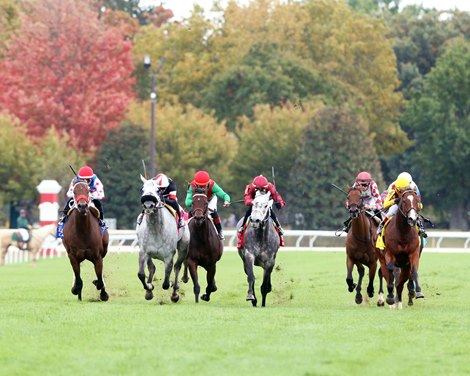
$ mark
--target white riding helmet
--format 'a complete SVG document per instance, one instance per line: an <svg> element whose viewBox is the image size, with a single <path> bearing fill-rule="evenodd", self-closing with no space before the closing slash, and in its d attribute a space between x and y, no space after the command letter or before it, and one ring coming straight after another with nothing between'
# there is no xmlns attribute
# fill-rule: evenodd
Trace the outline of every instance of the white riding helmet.
<svg viewBox="0 0 470 376"><path fill-rule="evenodd" d="M407 172L402 172L398 175L397 179L401 178L405 178L408 182L410 185L413 181L412 176Z"/></svg>
<svg viewBox="0 0 470 376"><path fill-rule="evenodd" d="M169 185L169 180L167 176L165 174L161 173L154 177L156 186L159 188L167 188Z"/></svg>

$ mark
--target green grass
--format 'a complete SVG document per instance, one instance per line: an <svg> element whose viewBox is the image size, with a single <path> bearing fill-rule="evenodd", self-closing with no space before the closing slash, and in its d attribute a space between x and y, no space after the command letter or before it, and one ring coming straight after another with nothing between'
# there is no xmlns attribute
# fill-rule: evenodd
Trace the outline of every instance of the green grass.
<svg viewBox="0 0 470 376"><path fill-rule="evenodd" d="M219 263L216 278L219 290L211 296L211 301L195 304L191 282L181 285L182 299L176 305L170 302L170 291L161 291L162 263L157 263L156 297L151 301L144 300L144 292L137 277L137 254L109 254L105 261L105 274L110 298L109 302L98 302L98 293L91 284L93 271L90 263L83 263L84 290L82 303L70 293L72 274L67 258L39 261L35 269L29 264L6 266L0 269L0 370L2 375L319 375L462 375L470 373L468 349L470 341L470 284L467 272L470 254L422 254L420 279L426 298L400 311L376 307L376 296L358 307L354 302L354 294L347 293L345 259L344 253L294 252L279 252L277 269L273 274L273 292L269 294L266 308L254 308L245 299L247 286L240 259L235 252L226 252ZM260 302L261 269L257 268L256 292ZM200 270L202 286L205 290L205 271Z"/></svg>

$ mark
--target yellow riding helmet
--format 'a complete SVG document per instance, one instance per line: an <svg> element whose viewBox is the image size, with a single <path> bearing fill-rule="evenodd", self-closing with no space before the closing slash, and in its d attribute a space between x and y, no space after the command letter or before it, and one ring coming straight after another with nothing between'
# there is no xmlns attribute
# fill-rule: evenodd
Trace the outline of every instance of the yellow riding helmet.
<svg viewBox="0 0 470 376"><path fill-rule="evenodd" d="M410 183L409 182L406 178L402 176L403 177L398 177L396 181L395 182L395 189L398 190L403 190L407 187L408 187Z"/></svg>

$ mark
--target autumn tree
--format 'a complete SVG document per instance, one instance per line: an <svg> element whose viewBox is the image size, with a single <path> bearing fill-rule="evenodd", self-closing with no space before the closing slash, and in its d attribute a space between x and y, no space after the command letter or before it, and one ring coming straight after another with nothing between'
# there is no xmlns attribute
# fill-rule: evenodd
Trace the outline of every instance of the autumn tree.
<svg viewBox="0 0 470 376"><path fill-rule="evenodd" d="M12 113L26 125L30 135L37 136L43 135L48 128L54 127L61 132L69 134L71 142L83 150L90 150L100 145L107 132L117 127L124 116L128 104L133 95L131 88L133 81L131 76L133 65L130 56L131 44L123 39L121 32L117 29L107 27L96 18L87 1L64 0L59 2L52 0L41 0L32 3L32 7L22 18L21 26L17 35L11 39L5 58L0 65L0 107Z"/></svg>

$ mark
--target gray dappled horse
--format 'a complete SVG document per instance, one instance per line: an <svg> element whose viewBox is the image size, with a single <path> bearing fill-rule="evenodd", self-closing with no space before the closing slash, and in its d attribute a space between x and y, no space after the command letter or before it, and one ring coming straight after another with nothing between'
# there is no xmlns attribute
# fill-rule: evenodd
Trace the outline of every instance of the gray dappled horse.
<svg viewBox="0 0 470 376"><path fill-rule="evenodd" d="M252 302L253 307L257 305L257 301L254 290L255 277L254 274L254 265L262 267L264 270L263 281L261 286L262 302L263 308L266 303L266 296L272 290L271 281L271 274L275 264L275 259L280 243L280 239L270 215L270 211L273 203L269 193L265 194L258 192L252 204L252 212L249 221L249 225L245 231L244 248L239 249L239 254L243 261L245 273L247 274L248 286L248 293L246 299Z"/></svg>
<svg viewBox="0 0 470 376"><path fill-rule="evenodd" d="M145 299L150 300L153 298L153 291L154 287L152 282L156 269L152 259L157 259L164 262L165 268L165 275L162 288L166 290L170 287L170 276L174 261L174 257L177 251L177 259L174 265L175 278L173 284L173 291L171 299L174 303L179 300L178 289L179 291L178 277L182 264L185 259L187 254L190 234L186 223L178 232L176 219L165 205L160 193L155 183L152 179L148 180L141 176L143 184L141 196L141 201L144 213L143 218L141 223L137 225L136 230L140 250L139 255L139 269L138 276L146 292ZM145 265L147 265L150 274L145 282Z"/></svg>

